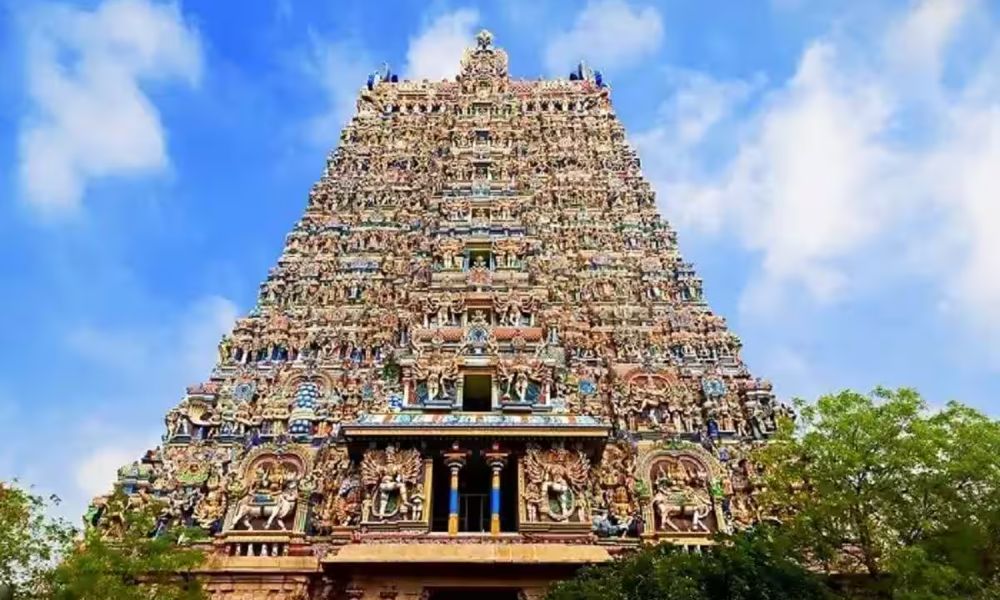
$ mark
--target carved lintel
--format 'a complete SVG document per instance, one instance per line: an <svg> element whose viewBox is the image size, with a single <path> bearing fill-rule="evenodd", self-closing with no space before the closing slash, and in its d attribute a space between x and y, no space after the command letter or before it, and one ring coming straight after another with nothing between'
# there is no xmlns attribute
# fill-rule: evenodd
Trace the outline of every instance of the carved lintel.
<svg viewBox="0 0 1000 600"><path fill-rule="evenodd" d="M398 591L395 585L390 585L379 591L379 598L382 600L395 600L398 595Z"/></svg>
<svg viewBox="0 0 1000 600"><path fill-rule="evenodd" d="M349 584L345 590L345 595L348 600L363 600L365 593L365 588L356 583L352 582L353 583Z"/></svg>

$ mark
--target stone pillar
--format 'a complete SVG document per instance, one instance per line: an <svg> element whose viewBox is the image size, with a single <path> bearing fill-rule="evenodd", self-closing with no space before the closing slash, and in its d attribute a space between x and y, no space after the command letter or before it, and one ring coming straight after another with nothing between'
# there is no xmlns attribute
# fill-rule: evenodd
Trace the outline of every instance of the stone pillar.
<svg viewBox="0 0 1000 600"><path fill-rule="evenodd" d="M459 471L462 465L456 461L448 465L451 471L450 476L449 508L448 525L448 531L449 535L457 535L458 529L459 495L458 497L458 479Z"/></svg>
<svg viewBox="0 0 1000 600"><path fill-rule="evenodd" d="M501 508L500 487L500 474L507 461L508 453L500 450L499 445L494 443L489 451L482 453L485 459L491 468L492 472L491 493L490 497L491 515L490 531L492 536L498 536L500 533L500 512Z"/></svg>
<svg viewBox="0 0 1000 600"><path fill-rule="evenodd" d="M502 463L491 463L492 473L491 500L491 536L498 536L500 532L500 471L502 467Z"/></svg>
<svg viewBox="0 0 1000 600"><path fill-rule="evenodd" d="M458 531L459 501L458 493L459 473L460 469L466 464L469 452L460 448L458 442L455 442L449 450L443 453L444 463L450 470L449 510L448 525L448 533L453 536L457 535Z"/></svg>

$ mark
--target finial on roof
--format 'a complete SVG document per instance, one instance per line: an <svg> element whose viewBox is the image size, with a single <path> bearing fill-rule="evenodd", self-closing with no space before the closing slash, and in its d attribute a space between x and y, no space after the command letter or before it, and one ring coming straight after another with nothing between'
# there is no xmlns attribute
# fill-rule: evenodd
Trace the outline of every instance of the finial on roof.
<svg viewBox="0 0 1000 600"><path fill-rule="evenodd" d="M392 72L388 64L384 62L381 68L369 74L367 81L367 88L371 91L377 83L390 82L394 83L398 81L398 75Z"/></svg>
<svg viewBox="0 0 1000 600"><path fill-rule="evenodd" d="M574 71L570 73L570 81L588 81L595 84L598 87L605 87L603 76L601 72L593 69L582 60L581 60Z"/></svg>
<svg viewBox="0 0 1000 600"><path fill-rule="evenodd" d="M492 46L493 36L491 32L483 28L476 36L477 45L479 50L489 50Z"/></svg>

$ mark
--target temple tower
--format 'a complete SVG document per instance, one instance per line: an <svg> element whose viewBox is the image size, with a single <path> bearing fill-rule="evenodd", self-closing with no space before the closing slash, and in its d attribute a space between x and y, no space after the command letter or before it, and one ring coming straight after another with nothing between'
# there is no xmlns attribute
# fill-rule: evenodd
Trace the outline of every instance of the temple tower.
<svg viewBox="0 0 1000 600"><path fill-rule="evenodd" d="M700 279L678 253L675 233L660 216L600 73L581 65L565 80L525 81L509 79L507 54L483 31L463 58L455 81L401 81L386 68L371 75L359 95L356 114L344 131L251 312L223 339L210 381L193 386L167 417L163 445L122 470L118 487L131 503L161 502L163 522L199 526L212 534L205 576L216 598L450 598L469 592L496 598L536 597L547 582L641 542L667 539L697 550L715 532L749 524L755 519L754 474L746 449L772 432L777 410L769 384L751 376L739 358L740 341L704 303ZM123 494L96 499L93 524L104 527Z"/></svg>

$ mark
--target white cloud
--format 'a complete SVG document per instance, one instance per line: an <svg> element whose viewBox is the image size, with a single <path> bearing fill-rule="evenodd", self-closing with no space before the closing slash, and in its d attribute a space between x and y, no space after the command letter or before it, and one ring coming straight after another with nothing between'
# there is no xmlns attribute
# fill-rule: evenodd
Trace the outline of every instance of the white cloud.
<svg viewBox="0 0 1000 600"><path fill-rule="evenodd" d="M752 89L760 85L741 81L724 82L712 79L696 72L676 73L674 77L678 83L677 91L671 98L669 103L661 107L661 118L666 118L677 125L677 141L686 146L696 143L703 139L709 129L730 115L735 106L746 98Z"/></svg>
<svg viewBox="0 0 1000 600"><path fill-rule="evenodd" d="M139 460L150 449L160 445L161 430L149 431L144 435L131 429L126 429L98 419L91 418L83 421L75 433L79 436L80 456L72 464L73 481L76 485L76 491L66 496L68 502L88 502L96 496L109 493L117 477L118 469ZM77 510L79 506L70 506L70 510Z"/></svg>
<svg viewBox="0 0 1000 600"><path fill-rule="evenodd" d="M407 78L418 80L422 79L437 80L454 78L459 72L460 60L465 49L474 44L474 28L479 20L478 12L471 9L461 9L454 12L444 14L436 18L415 37L410 39L407 54L407 62L404 73Z"/></svg>
<svg viewBox="0 0 1000 600"><path fill-rule="evenodd" d="M218 296L207 296L199 299L172 320L114 329L85 324L71 330L65 340L68 347L82 357L102 367L117 371L123 375L149 375L149 370L156 364L156 373L161 376L165 374L177 385L183 385L205 377L215 360L217 345L222 335L230 331L238 315L237 307L228 299Z"/></svg>
<svg viewBox="0 0 1000 600"><path fill-rule="evenodd" d="M74 470L74 480L80 491L90 497L94 497L109 492L113 483L116 479L117 470L124 465L129 464L141 457L143 449L139 448L130 449L118 446L98 448L78 462Z"/></svg>
<svg viewBox="0 0 1000 600"><path fill-rule="evenodd" d="M195 377L205 374L217 360L217 347L223 335L231 331L240 313L233 302L220 296L206 296L194 303L182 317L179 326L180 350L185 361L182 365L183 372L190 373Z"/></svg>
<svg viewBox="0 0 1000 600"><path fill-rule="evenodd" d="M108 414L108 406L96 408L71 431L65 447L77 447L78 455L66 458L70 461L78 493L66 495L67 505L66 514L75 514L90 497L108 492L119 468L140 458L146 450L158 444L159 433L136 434L135 422L146 421L139 432L147 432L150 425L161 422L164 411L181 397L186 385L205 380L216 360L217 345L222 335L230 331L238 315L237 307L230 300L214 295L200 298L178 314L164 321L114 329L89 325L78 328L67 336L67 345L84 358L114 374L116 399L104 399L118 410ZM116 415L128 404L134 404L137 398L142 398L142 414L129 413L127 420Z"/></svg>
<svg viewBox="0 0 1000 600"><path fill-rule="evenodd" d="M782 395L788 398L802 398L813 399L835 388L843 382L832 383L829 374L823 370L823 365L816 364L802 351L790 346L779 344L765 349L757 358L756 366L761 373L767 373L768 379L780 383Z"/></svg>
<svg viewBox="0 0 1000 600"><path fill-rule="evenodd" d="M119 468L141 458L146 450L159 445L165 412L182 398L186 385L206 380L217 358L216 349L221 336L231 330L238 313L234 304L221 296L206 295L175 311L161 309L141 322L111 327L94 323L71 329L63 343L83 359L82 363L64 357L63 364L75 372L94 366L84 377L86 385L74 387L73 402L53 409L33 405L30 394L5 410L5 400L15 399L0 386L0 428L8 443L0 449L0 479L15 478L38 486L43 494L56 493L64 501L55 513L76 522L93 496L109 492ZM29 413L35 429L58 432L59 443L39 447L31 434L16 428L16 418Z"/></svg>
<svg viewBox="0 0 1000 600"><path fill-rule="evenodd" d="M307 136L313 143L326 147L335 145L344 126L353 116L359 91L365 83L367 77L377 66L364 49L354 43L345 41L327 42L312 34L310 38L310 52L305 64L306 74L319 84L325 96L326 106L322 112L307 123Z"/></svg>
<svg viewBox="0 0 1000 600"><path fill-rule="evenodd" d="M802 283L816 298L827 300L843 290L845 275L836 267L836 261L870 240L884 220L891 195L884 194L892 159L879 141L889 123L890 111L882 92L863 80L840 71L836 47L819 41L805 51L796 74L783 91L775 95L764 110L752 138L743 144L722 187L716 190L719 206L735 212L746 246L762 254L763 277L754 293L769 293L790 280Z"/></svg>
<svg viewBox="0 0 1000 600"><path fill-rule="evenodd" d="M306 136L313 143L326 148L337 144L341 132L354 114L359 92L370 74L381 66L360 43L350 40L326 40L311 31L307 56L302 66L306 75L319 84L325 99L325 108L306 123ZM405 75L412 79L428 78L434 80L453 77L457 74L462 53L474 40L473 29L479 17L475 10L463 9L439 16L409 42Z"/></svg>
<svg viewBox="0 0 1000 600"><path fill-rule="evenodd" d="M152 81L170 82L178 80L195 86L203 68L198 33L185 22L176 4L156 4L146 0L106 0L92 12L56 5L27 16L27 92L31 102L29 112L21 121L19 177L25 200L42 213L59 214L77 210L90 179L122 175L140 175L163 171L169 164L163 127L157 109L140 85Z"/></svg>
<svg viewBox="0 0 1000 600"><path fill-rule="evenodd" d="M553 75L562 76L571 71L580 60L584 60L596 68L606 70L627 68L658 50L663 38L663 27L660 13L654 7L633 8L623 0L591 0L578 15L571 29L557 34L551 40L545 50L544 60L547 70Z"/></svg>
<svg viewBox="0 0 1000 600"><path fill-rule="evenodd" d="M950 123L948 138L925 159L924 170L927 176L922 179L932 192L936 210L945 215L939 248L944 259L937 265L947 284L944 294L951 302L964 308L966 317L975 325L985 328L981 333L983 338L990 341L992 355L1000 361L1000 343L996 340L1000 330L1000 205L1000 178L997 173L1000 162L1000 93L989 103L970 101L956 104L948 116ZM991 68L1000 70L1000 59Z"/></svg>
<svg viewBox="0 0 1000 600"><path fill-rule="evenodd" d="M891 27L886 36L885 51L889 59L898 63L902 66L923 70L935 76L939 75L944 52L952 38L960 21L968 15L973 0L925 0L916 4L913 10L906 14Z"/></svg>
<svg viewBox="0 0 1000 600"><path fill-rule="evenodd" d="M645 173L662 193L662 198L685 197L686 202L670 204L669 217L685 225L694 223L707 230L717 230L721 225L722 212L714 198L693 199L688 179L699 170L702 156L696 149L719 128L730 125L736 111L764 81L759 77L752 81L719 81L703 73L667 68L666 81L670 93L659 109L657 126L633 136L631 140L638 149Z"/></svg>
<svg viewBox="0 0 1000 600"><path fill-rule="evenodd" d="M753 311L779 311L802 288L813 301L834 301L900 275L923 276L969 323L995 333L984 337L1000 355L996 334L1000 332L1000 184L995 168L1000 162L1000 75L1000 27L985 18L979 22L980 47L993 46L975 57L965 52L959 78L951 69L951 42L970 33L963 29L976 7L972 2L929 1L918 3L877 32L860 35L838 31L808 44L792 77L744 102L742 82L703 81L693 76L667 100L655 126L635 138L667 213L684 228L732 236L759 257L759 275L745 292L742 306Z"/></svg>

